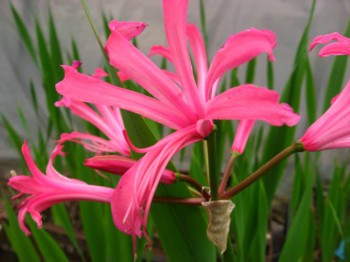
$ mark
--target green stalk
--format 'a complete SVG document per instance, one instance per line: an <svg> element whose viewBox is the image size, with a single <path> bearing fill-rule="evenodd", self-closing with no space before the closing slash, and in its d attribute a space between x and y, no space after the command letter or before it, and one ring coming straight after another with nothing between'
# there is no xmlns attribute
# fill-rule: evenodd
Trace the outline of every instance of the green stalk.
<svg viewBox="0 0 350 262"><path fill-rule="evenodd" d="M219 195L218 191L219 183L217 165L217 153L216 136L216 132L215 127L214 129L208 137L207 140L208 154L209 172L210 190L211 196L211 200L215 200L214 201L219 199Z"/></svg>
<svg viewBox="0 0 350 262"><path fill-rule="evenodd" d="M92 29L97 41L103 55L106 63L105 63L107 70L108 73L110 77L112 84L120 86L122 86L122 84L118 77L116 75L116 71L109 63L109 59L105 51L104 46L99 35L95 26L93 22L92 17L87 4L86 1L87 0L80 0L85 13L89 22L91 29Z"/></svg>
<svg viewBox="0 0 350 262"><path fill-rule="evenodd" d="M209 170L209 160L208 147L207 140L203 140L203 151L205 167L205 171L206 181L208 185L210 184L209 179L209 175L210 171Z"/></svg>
<svg viewBox="0 0 350 262"><path fill-rule="evenodd" d="M241 182L236 186L230 189L224 193L220 196L223 199L229 199L231 198L243 190L257 180L263 176L268 171L276 165L294 153L304 151L303 145L299 142L298 141L286 148L282 151L276 155L265 164L252 174Z"/></svg>

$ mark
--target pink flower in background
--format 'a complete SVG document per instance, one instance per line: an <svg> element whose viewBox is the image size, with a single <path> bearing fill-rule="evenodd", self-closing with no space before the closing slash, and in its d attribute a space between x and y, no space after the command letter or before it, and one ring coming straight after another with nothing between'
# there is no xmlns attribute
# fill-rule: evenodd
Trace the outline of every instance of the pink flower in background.
<svg viewBox="0 0 350 262"><path fill-rule="evenodd" d="M330 108L318 119L310 126L300 140L304 146L305 150L310 151L318 151L337 148L350 148L350 80L346 85L343 91L332 100ZM319 55L323 57L331 55L350 55L350 39L345 37L336 32L334 33L318 36L311 42L310 51L318 44L328 44L319 51ZM337 42L328 43L333 40Z"/></svg>
<svg viewBox="0 0 350 262"><path fill-rule="evenodd" d="M106 187L89 185L82 181L65 177L56 171L53 166L53 160L58 154L62 154L60 144L56 147L51 155L49 162L46 169L46 175L41 172L36 165L31 157L27 143L25 141L22 147L23 156L32 175L33 176L18 175L14 176L9 180L8 184L21 193L14 198L22 197L24 195L30 195L23 200L22 200L19 206L19 213L18 218L20 227L27 235L31 233L25 225L25 215L29 213L40 229L42 226L42 218L40 214L41 212L55 204L65 201L82 200L105 202L109 203L114 192L114 190Z"/></svg>
<svg viewBox="0 0 350 262"><path fill-rule="evenodd" d="M189 25L186 18L187 8L187 1L163 0L165 28L168 47L154 47L150 53L163 55L174 64L175 73L162 70L130 43L129 39L118 30L112 30L105 47L111 64L122 72L125 77L136 82L152 96L146 95L114 86L103 81L80 73L74 67L64 66L65 78L56 85L57 91L65 97L98 105L113 106L137 113L178 131L162 139L155 145L141 151L146 153L120 180L113 195L112 207L114 221L117 227L126 233L139 236L146 235L145 229L150 206L157 186L168 163L173 155L185 146L200 140L210 134L213 128L213 120L218 119L247 120L246 121L262 120L272 125L295 125L300 118L288 105L279 103L279 96L276 92L249 84L230 89L216 96L217 87L221 79L226 72L248 61L262 53L267 53L270 60L274 60L273 49L276 44L275 34L267 30L250 29L231 36L213 58L209 69L203 40L196 25ZM198 77L195 79L187 45L188 38L193 55Z"/></svg>
<svg viewBox="0 0 350 262"><path fill-rule="evenodd" d="M332 104L328 110L318 119L310 126L300 140L304 146L304 149L308 151L319 151L328 149L341 148L350 148L350 82L348 82L343 91L334 99Z"/></svg>
<svg viewBox="0 0 350 262"><path fill-rule="evenodd" d="M332 55L350 55L350 38L345 37L339 33L337 32L336 32L328 34L322 35L314 38L310 46L310 52L316 45L321 44L329 44L325 46L318 52L321 57L326 57ZM331 43L328 43L332 41L336 41Z"/></svg>

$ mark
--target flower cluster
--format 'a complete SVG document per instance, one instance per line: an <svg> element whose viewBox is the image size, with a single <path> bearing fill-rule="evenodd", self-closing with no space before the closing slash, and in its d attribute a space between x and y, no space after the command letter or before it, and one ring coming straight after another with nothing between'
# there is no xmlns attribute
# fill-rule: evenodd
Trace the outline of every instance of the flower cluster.
<svg viewBox="0 0 350 262"><path fill-rule="evenodd" d="M214 120L238 120L239 124L231 150L242 154L255 121L263 121L271 125L278 126L284 125L293 126L299 122L300 118L288 104L278 102L280 97L277 92L250 84L240 85L218 94L218 86L225 73L247 62L265 52L271 62L275 59L273 51L276 45L276 35L271 31L252 28L230 36L213 57L209 66L203 39L196 25L187 23L187 0L163 0L164 20L167 46L154 46L149 55L161 55L173 64L174 71L160 69L129 41L143 32L147 24L140 22L122 22L114 20L109 25L111 33L105 45L105 50L111 65L117 69L119 77L123 80L132 80L144 89L148 95L140 93L107 83L101 78L108 75L100 68L91 77L77 71L80 62L74 62L72 66L63 65L64 79L56 85L57 92L64 97L55 106L68 108L74 114L96 126L107 138L102 138L90 134L75 132L61 135L57 145L50 158L45 175L38 169L30 156L28 146L24 143L22 151L32 176L13 176L8 184L23 194L30 195L20 203L19 219L21 227L27 234L29 232L24 223L25 214L30 213L34 220L41 226L41 211L59 202L71 200L88 200L110 203L115 226L120 230L135 237L147 236L146 227L151 204L159 182L169 184L176 182L176 174L166 168L172 157L182 148L206 138L214 130ZM348 116L346 106L349 102L350 83L327 112L311 126L300 140L306 150L312 151L347 146L349 133L346 128ZM115 188L90 185L78 180L68 178L58 173L53 167L53 159L61 152L62 146L67 140L82 144L87 149L98 154L94 157L86 160L85 164L90 167L117 174L122 176ZM148 148L136 148L128 138L119 109L130 111L157 122L175 131L162 139ZM320 55L325 56L332 54L349 54L349 40L336 33L316 38L310 47L334 39L339 41L321 49ZM145 155L138 160L133 160L130 156L131 150ZM191 61L189 48L193 57ZM110 151L117 154L109 155Z"/></svg>

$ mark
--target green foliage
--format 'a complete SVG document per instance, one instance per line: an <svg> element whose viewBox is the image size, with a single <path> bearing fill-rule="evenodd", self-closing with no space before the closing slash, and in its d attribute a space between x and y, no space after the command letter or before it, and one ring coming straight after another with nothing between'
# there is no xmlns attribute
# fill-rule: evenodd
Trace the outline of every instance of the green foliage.
<svg viewBox="0 0 350 262"><path fill-rule="evenodd" d="M294 110L298 111L300 106L302 86L304 78L308 52L308 33L313 19L313 15L316 1L314 0L311 7L308 22L301 37L298 48L296 52L294 63L294 68L289 78L283 91L281 100L291 105ZM288 127L285 126L281 127L271 127L267 136L263 154L262 163L265 163L275 155L293 142L296 127ZM263 179L265 185L269 203L271 203L281 177L285 168L285 161L272 169L268 173Z"/></svg>

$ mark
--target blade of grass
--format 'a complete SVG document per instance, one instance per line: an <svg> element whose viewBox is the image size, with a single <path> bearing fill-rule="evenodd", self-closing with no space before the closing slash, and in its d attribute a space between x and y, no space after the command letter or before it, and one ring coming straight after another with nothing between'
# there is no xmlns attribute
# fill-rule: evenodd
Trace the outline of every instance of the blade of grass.
<svg viewBox="0 0 350 262"><path fill-rule="evenodd" d="M303 172L300 174L306 178L305 185L305 189L299 205L298 206L288 231L287 237L282 250L279 260L282 261L291 261L289 262L299 261L302 259L308 245L309 237L309 230L313 223L312 215L313 216L310 206L311 199L312 195L313 177L314 172L308 172L306 173L299 169L295 172ZM306 166L304 170L309 170Z"/></svg>
<svg viewBox="0 0 350 262"><path fill-rule="evenodd" d="M29 32L26 25L20 16L17 10L11 2L10 3L10 7L12 14L13 17L15 21L19 35L22 39L33 61L36 65L38 65L38 61L36 56L36 52L34 46L34 45Z"/></svg>
<svg viewBox="0 0 350 262"><path fill-rule="evenodd" d="M1 115L2 123L5 128L10 139L19 156L23 155L21 153L22 139L18 133L15 129L10 123L5 116Z"/></svg>
<svg viewBox="0 0 350 262"><path fill-rule="evenodd" d="M246 68L246 72L245 83L252 83L254 82L256 67L256 61L257 61L255 57L254 59L253 59L249 62L248 63Z"/></svg>
<svg viewBox="0 0 350 262"><path fill-rule="evenodd" d="M69 260L58 244L46 231L42 229L38 229L36 224L32 220L28 220L28 223L38 248L40 251L45 262L46 261L68 262L69 262Z"/></svg>
<svg viewBox="0 0 350 262"><path fill-rule="evenodd" d="M274 67L272 62L268 60L267 61L267 87L272 90L274 90Z"/></svg>
<svg viewBox="0 0 350 262"><path fill-rule="evenodd" d="M313 0L310 11L308 20L301 38L296 54L294 64L294 69L284 89L281 100L289 104L297 111L298 111L300 105L301 91L306 67L305 63L308 52L308 35L311 24L312 23L316 0ZM279 152L292 143L296 127L271 127L263 151L262 163L266 163L270 159ZM270 170L263 178L265 185L269 203L271 203L285 167L286 161L284 161Z"/></svg>
<svg viewBox="0 0 350 262"><path fill-rule="evenodd" d="M305 90L306 96L306 102L307 116L308 124L311 125L316 119L317 106L316 99L316 89L315 85L312 71L309 59L307 57L306 62L306 86Z"/></svg>
<svg viewBox="0 0 350 262"><path fill-rule="evenodd" d="M35 248L30 239L23 232L19 227L17 217L12 208L9 201L7 196L5 194L3 189L1 187L2 198L4 202L8 219L9 224L3 224L6 234L8 237L12 247L16 253L18 257L19 261L24 262L28 261L39 262L40 258Z"/></svg>
<svg viewBox="0 0 350 262"><path fill-rule="evenodd" d="M89 22L90 26L93 31L101 51L103 55L106 62L105 64L107 68L107 71L111 79L111 81L113 84L121 86L122 84L116 74L116 70L108 63L109 60L106 53L105 53L103 44L92 19L91 14L89 10L88 6L85 0L81 0L81 3L85 12L87 18Z"/></svg>

